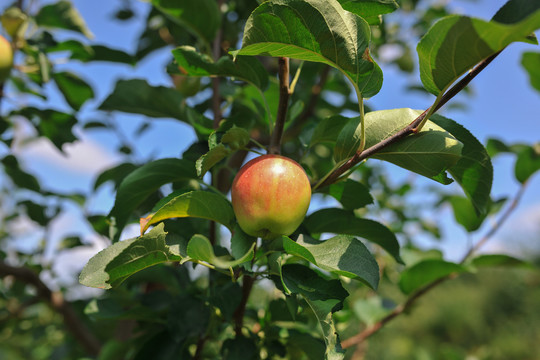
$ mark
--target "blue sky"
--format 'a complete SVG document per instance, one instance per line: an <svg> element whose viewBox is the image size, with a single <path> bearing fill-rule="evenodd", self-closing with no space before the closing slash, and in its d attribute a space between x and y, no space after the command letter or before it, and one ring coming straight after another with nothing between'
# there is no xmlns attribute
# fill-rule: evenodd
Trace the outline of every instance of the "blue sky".
<svg viewBox="0 0 540 360"><path fill-rule="evenodd" d="M520 67L521 55L524 51L540 51L537 47L524 44L513 44L473 81L475 95L470 98L457 97L455 101L467 101L467 111L443 110L443 114L461 123L483 142L493 136L511 143L516 142L532 143L540 140L538 126L540 102L540 94L530 88L527 73ZM99 131L93 131L81 136L81 141L66 147L67 158L44 140L27 147L17 149L27 170L40 178L45 188L67 192L74 191L88 194L91 198L86 210L90 212L107 213L114 201L111 186L105 186L96 194L92 194L91 188L96 174L120 160L113 153L119 144L113 136ZM79 116L84 121L104 115L92 111L112 90L116 81L123 78L145 78L152 85L171 85L170 79L165 72L165 66L170 59L170 49L163 49L146 58L134 68L126 65L98 63L94 64L84 64L72 63L58 66L78 73L94 87L97 96L85 105ZM133 53L141 29L139 25L147 15L148 3L133 1L137 15L136 20L125 22L111 21L118 2L106 0L75 0L74 4L82 14L95 37L92 41ZM188 126L178 121L165 119L153 120L151 130L137 140L137 160L151 157L177 157L194 140L194 134ZM408 93L403 91L408 80L394 68L383 66L385 78L381 92L368 103L378 110L405 107L424 109L430 106L434 98L416 92ZM531 227L540 222L540 176L535 176L532 180L523 203L512 219L518 228L523 228L523 218ZM441 246L449 257L459 257L467 246L468 237L460 228L452 224L453 214L448 210L440 214L445 220L445 241L440 244L425 242L426 246ZM517 184L513 178L513 157L505 155L494 159L495 175L493 193L495 197L513 195L517 190ZM456 0L449 2L456 12L488 20L506 0L482 0L474 1ZM76 231L88 237L89 227L82 219L82 215L74 206L66 206L66 215L56 227L52 242ZM143 117L135 115L115 114L113 120L129 138L141 122ZM70 110L56 91L51 91L52 95L46 105L57 109ZM399 179L410 175L406 171L389 166L389 171ZM418 179L419 184L429 186L435 185L428 180ZM11 106L36 101L24 98L22 103L11 102ZM460 192L457 186L449 186L444 190ZM514 231L500 237L505 239L516 236ZM51 244L48 251L50 258L55 253ZM76 34L71 34L67 36L84 40ZM0 148L0 156L8 150ZM97 247L105 245L101 241Z"/></svg>

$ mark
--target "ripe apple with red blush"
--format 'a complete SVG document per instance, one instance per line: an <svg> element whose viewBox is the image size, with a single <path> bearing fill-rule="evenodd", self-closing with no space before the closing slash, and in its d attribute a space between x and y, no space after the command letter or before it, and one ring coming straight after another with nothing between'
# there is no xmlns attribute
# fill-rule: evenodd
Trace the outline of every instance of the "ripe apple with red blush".
<svg viewBox="0 0 540 360"><path fill-rule="evenodd" d="M303 220L307 212L311 198L311 188L309 180L303 168L295 161L286 157L278 155L263 155L247 162L239 171L232 184L232 204L239 225L243 231L250 235L266 239L270 239L283 235L289 235L295 231Z"/></svg>

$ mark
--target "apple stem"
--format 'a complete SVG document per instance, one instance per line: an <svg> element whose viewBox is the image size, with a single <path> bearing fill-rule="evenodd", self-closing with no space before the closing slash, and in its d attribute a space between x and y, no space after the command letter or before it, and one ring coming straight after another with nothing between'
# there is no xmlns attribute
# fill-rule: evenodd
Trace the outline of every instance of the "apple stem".
<svg viewBox="0 0 540 360"><path fill-rule="evenodd" d="M279 102L274 129L272 135L270 145L268 150L269 154L281 154L281 145L283 133L287 112L290 94L289 81L289 58L285 57L279 57L278 61L279 65L279 69L278 73L280 82L279 89L280 89Z"/></svg>

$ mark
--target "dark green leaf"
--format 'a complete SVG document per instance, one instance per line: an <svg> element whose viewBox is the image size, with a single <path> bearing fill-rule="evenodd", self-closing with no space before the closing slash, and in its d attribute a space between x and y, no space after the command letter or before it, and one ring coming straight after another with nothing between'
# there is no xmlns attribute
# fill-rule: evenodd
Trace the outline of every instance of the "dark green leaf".
<svg viewBox="0 0 540 360"><path fill-rule="evenodd" d="M540 91L540 53L527 52L523 54L521 64L528 72L531 85L533 87L538 91Z"/></svg>
<svg viewBox="0 0 540 360"><path fill-rule="evenodd" d="M379 267L373 256L361 241L351 236L339 235L326 240L310 243L304 242L301 235L296 243L287 237L283 237L283 244L285 251L289 254L298 256L329 272L339 275L352 278L358 278L372 288L376 290L379 280Z"/></svg>
<svg viewBox="0 0 540 360"><path fill-rule="evenodd" d="M10 177L14 184L18 187L31 190L36 192L40 192L40 185L37 179L33 176L24 171L20 168L19 163L16 157L12 155L7 155L0 161L4 167L5 173Z"/></svg>
<svg viewBox="0 0 540 360"><path fill-rule="evenodd" d="M501 7L493 17L492 20L500 23L507 24L514 24L519 22L525 19L535 12L535 11L540 10L540 1L536 0L509 0Z"/></svg>
<svg viewBox="0 0 540 360"><path fill-rule="evenodd" d="M141 232L144 232L151 225L170 218L192 217L203 218L215 221L225 226L232 231L234 227L234 222L235 216L231 204L225 197L211 192L201 191L194 191L182 194L173 198L165 204L156 212L141 220Z"/></svg>
<svg viewBox="0 0 540 360"><path fill-rule="evenodd" d="M98 176L94 184L94 190L96 190L103 184L109 181L114 181L114 187L117 188L122 181L126 176L137 168L137 166L131 163L122 163L122 164L115 166L104 171Z"/></svg>
<svg viewBox="0 0 540 360"><path fill-rule="evenodd" d="M286 57L308 61L324 63L335 67L344 73L363 97L371 97L378 93L382 85L382 71L369 54L369 45L371 36L369 25L365 20L356 15L344 10L336 0L276 0L262 3L250 16L245 26L242 47L235 55L261 55L279 57Z"/></svg>
<svg viewBox="0 0 540 360"><path fill-rule="evenodd" d="M515 174L516 178L520 183L524 183L526 181L536 172L540 169L540 143L538 143L533 146L529 146L521 150L518 155L515 166Z"/></svg>
<svg viewBox="0 0 540 360"><path fill-rule="evenodd" d="M258 349L253 339L250 339L243 336L237 336L233 339L229 339L224 342L221 349L221 359L226 360L254 360L259 359L258 353L259 353Z"/></svg>
<svg viewBox="0 0 540 360"><path fill-rule="evenodd" d="M133 79L129 80L119 80L116 84L114 91L105 100L99 107L100 110L109 111L120 111L128 113L140 114L152 117L163 118L172 118L185 121L186 117L182 104L183 99L179 92L174 89L161 86L151 86L145 80L139 79Z"/></svg>
<svg viewBox="0 0 540 360"><path fill-rule="evenodd" d="M52 4L43 6L35 17L35 20L39 26L55 28L69 30L81 33L90 39L93 35L87 26L77 9L73 7L71 2L66 0L62 0Z"/></svg>
<svg viewBox="0 0 540 360"><path fill-rule="evenodd" d="M324 119L320 121L314 131L310 141L310 147L311 147L318 143L325 142L336 143L338 136L344 127L349 121L350 119L339 115L335 115Z"/></svg>
<svg viewBox="0 0 540 360"><path fill-rule="evenodd" d="M427 259L416 264L402 272L399 284L402 291L406 294L410 294L436 281L446 277L452 274L464 272L468 270L463 266L458 264L437 259Z"/></svg>
<svg viewBox="0 0 540 360"><path fill-rule="evenodd" d="M83 269L79 277L80 283L86 286L107 289L118 286L128 277L136 272L148 267L161 263L171 261L180 261L181 258L173 254L169 249L165 242L166 234L163 229L163 225L161 223L144 236L118 242L104 249L90 259Z"/></svg>
<svg viewBox="0 0 540 360"><path fill-rule="evenodd" d="M469 131L459 124L452 120L443 117L439 115L432 115L431 120L442 128L449 132L463 144L461 159L453 166L448 171L451 175L460 185L467 196L471 201L478 213L486 213L490 202L490 198L493 176L493 169L490 157L484 147Z"/></svg>
<svg viewBox="0 0 540 360"><path fill-rule="evenodd" d="M486 145L486 150L489 156L492 158L497 155L501 153L512 152L511 148L508 146L502 141L498 139L493 138L489 138Z"/></svg>
<svg viewBox="0 0 540 360"><path fill-rule="evenodd" d="M216 76L231 77L243 80L264 91L268 86L268 73L259 60L254 57L246 56L239 56L234 60L228 56L223 56L216 63L208 56L197 52L194 48L187 46L182 46L172 51L177 64L178 64L180 73L191 76Z"/></svg>
<svg viewBox="0 0 540 360"><path fill-rule="evenodd" d="M487 22L479 19L456 15L446 17L434 24L421 40L417 47L419 58L421 79L425 88L434 95L438 95L443 92L462 75L482 60L498 52L515 41L535 42L527 39L527 36L540 27L540 10L537 10L520 22L510 25L502 24L495 22Z"/></svg>
<svg viewBox="0 0 540 360"><path fill-rule="evenodd" d="M95 61L101 61L122 63L134 65L135 61L134 57L121 50L114 49L101 45L90 45L84 44L76 40L66 40L46 49L47 52L52 53L50 52L68 51L71 53L70 58L76 60L84 62Z"/></svg>
<svg viewBox="0 0 540 360"><path fill-rule="evenodd" d="M348 178L347 180L336 183L322 189L321 190L322 192L331 196L340 202L346 210L351 210L361 208L373 203L373 199L367 187L359 182Z"/></svg>
<svg viewBox="0 0 540 360"><path fill-rule="evenodd" d="M284 265L282 269L283 277L283 281L286 285L288 289L294 293L299 294L304 298L316 315L323 332L326 344L325 358L328 360L344 359L344 352L341 347L333 318L333 313L342 309L344 300L349 294L342 286L339 280L328 280L306 266L295 264Z"/></svg>
<svg viewBox="0 0 540 360"><path fill-rule="evenodd" d="M77 123L77 119L73 115L50 109L40 109L32 107L26 107L14 113L24 116L33 122L40 136L48 138L61 152L63 144L75 141L76 139L71 130L73 126Z"/></svg>
<svg viewBox="0 0 540 360"><path fill-rule="evenodd" d="M151 0L152 4L164 13L168 15L170 19L185 27L194 34L201 37L207 44L211 44L218 30L221 26L221 13L217 2L213 0L199 0L195 1L189 0Z"/></svg>
<svg viewBox="0 0 540 360"><path fill-rule="evenodd" d="M169 158L157 160L144 165L130 173L122 182L118 188L114 206L108 216L115 218L118 229L115 239L117 241L121 231L127 222L132 213L148 196L165 184L177 181L196 178L195 170L193 164L187 160Z"/></svg>
<svg viewBox="0 0 540 360"><path fill-rule="evenodd" d="M59 72L53 74L53 78L68 104L75 110L79 110L86 101L94 97L94 92L91 86L89 85L82 79L76 75L68 72Z"/></svg>
<svg viewBox="0 0 540 360"><path fill-rule="evenodd" d="M305 219L304 224L311 234L331 233L358 236L377 244L383 248L399 262L402 263L399 253L399 244L394 234L385 226L373 220L357 218L353 212L341 209L333 208L317 210Z"/></svg>

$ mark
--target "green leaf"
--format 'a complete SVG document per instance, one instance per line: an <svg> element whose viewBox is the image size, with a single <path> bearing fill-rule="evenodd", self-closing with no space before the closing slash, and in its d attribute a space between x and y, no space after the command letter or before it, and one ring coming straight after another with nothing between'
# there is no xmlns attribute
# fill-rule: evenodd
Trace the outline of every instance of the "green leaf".
<svg viewBox="0 0 540 360"><path fill-rule="evenodd" d="M115 218L118 231L114 240L117 241L121 231L127 222L133 212L147 197L158 189L163 185L177 181L196 178L195 170L193 164L186 160L169 158L154 161L146 164L133 171L123 180L118 188L114 205L109 215Z"/></svg>
<svg viewBox="0 0 540 360"><path fill-rule="evenodd" d="M357 236L361 237L380 246L396 259L400 263L402 263L399 253L399 244L393 232L383 225L373 220L357 218L352 211L335 208L329 208L316 211L310 215L304 220L304 224L311 234L330 233Z"/></svg>
<svg viewBox="0 0 540 360"><path fill-rule="evenodd" d="M150 225L154 224L163 220L173 218L192 217L208 219L219 223L225 226L232 231L234 227L235 216L231 205L229 201L221 195L210 192L202 191L192 191L175 197L162 206L158 211L141 220L141 232L146 231Z"/></svg>
<svg viewBox="0 0 540 360"><path fill-rule="evenodd" d="M75 110L79 110L86 101L94 97L94 92L91 86L86 83L83 79L72 73L66 72L53 73L53 78L68 104Z"/></svg>
<svg viewBox="0 0 540 360"><path fill-rule="evenodd" d="M350 12L354 13L363 18L371 25L375 25L380 24L380 20L379 16L385 14L390 13L394 11L400 7L395 0L338 0L344 9Z"/></svg>
<svg viewBox="0 0 540 360"><path fill-rule="evenodd" d="M164 226L161 224L143 236L118 242L104 249L90 259L83 269L79 277L79 282L86 286L98 288L108 289L119 286L126 278L139 271L151 266L161 263L171 261L178 261L182 259L171 252L165 242L166 234L164 231Z"/></svg>
<svg viewBox="0 0 540 360"><path fill-rule="evenodd" d="M492 158L501 153L503 153L512 152L511 148L508 146L502 141L498 139L494 138L489 138L486 144L486 150L491 159Z"/></svg>
<svg viewBox="0 0 540 360"><path fill-rule="evenodd" d="M333 318L333 313L342 309L344 299L350 294L342 287L340 280L327 280L316 272L303 265L295 264L284 265L282 269L283 282L293 293L300 294L306 301L314 312L321 326L326 345L325 359L330 360L344 359L344 352L341 347Z"/></svg>
<svg viewBox="0 0 540 360"><path fill-rule="evenodd" d="M196 234L198 235L193 236L188 243L187 250L188 256L193 260L204 261L219 268L226 269L234 267L251 260L254 255L255 242L251 247L244 255L237 259L233 259L229 256L216 256L212 245L206 237Z"/></svg>
<svg viewBox="0 0 540 360"><path fill-rule="evenodd" d="M101 45L92 45L84 44L76 40L66 40L46 49L47 53L66 51L71 52L70 59L77 60L82 62L97 61L114 62L135 65L135 58L124 51L109 48L109 47Z"/></svg>
<svg viewBox="0 0 540 360"><path fill-rule="evenodd" d="M449 200L454 212L455 220L464 227L467 232L472 232L478 229L482 224L486 217L486 213L482 214L478 214L471 201L467 198L459 196L452 196Z"/></svg>
<svg viewBox="0 0 540 360"><path fill-rule="evenodd" d="M445 175L446 170L456 164L461 157L463 144L449 132L429 120L419 133L407 137L386 147L371 157L389 162L437 181L447 184L451 182ZM421 114L421 111L404 108L371 112L365 115L366 137L366 148L374 145L403 129ZM352 120L358 123L360 119L356 118Z"/></svg>
<svg viewBox="0 0 540 360"><path fill-rule="evenodd" d="M318 122L317 126L314 131L310 141L310 148L316 144L326 142L335 143L340 133L344 127L349 121L350 119L340 115L335 115L324 119Z"/></svg>
<svg viewBox="0 0 540 360"><path fill-rule="evenodd" d="M540 9L540 1L536 0L508 0L497 12L493 17L492 20L500 23L507 24L512 24L520 22L528 17L536 11Z"/></svg>
<svg viewBox="0 0 540 360"><path fill-rule="evenodd" d="M510 44L517 41L535 42L527 39L527 36L540 27L540 11L537 10L529 14L527 18L517 23L511 25L494 22L487 22L479 19L456 15L445 17L434 24L421 40L417 47L419 58L421 80L425 88L434 95L438 95L443 92L462 75L481 61L503 49Z"/></svg>
<svg viewBox="0 0 540 360"><path fill-rule="evenodd" d="M219 76L236 78L248 82L263 91L268 87L269 82L268 77L268 73L259 60L254 57L246 56L237 56L234 61L230 56L223 56L215 62L207 55L199 53L193 47L187 46L182 46L173 50L172 52L176 62L179 66L179 73L190 76Z"/></svg>
<svg viewBox="0 0 540 360"><path fill-rule="evenodd" d="M483 255L480 255L472 259L470 264L476 267L519 267L532 268L532 266L529 262L504 254L487 254Z"/></svg>
<svg viewBox="0 0 540 360"><path fill-rule="evenodd" d="M491 200L490 198L493 176L493 169L490 157L483 145L466 129L462 126L454 121L438 115L433 115L430 120L445 130L449 132L463 144L460 160L448 170L450 174L460 185L467 196L471 200L473 205L478 213L482 214L486 213Z"/></svg>
<svg viewBox="0 0 540 360"><path fill-rule="evenodd" d="M71 130L76 123L77 125L77 119L71 114L65 113L50 109L40 109L32 107L26 107L13 113L24 116L35 124L37 130L40 136L43 136L47 138L62 152L62 146L66 143L70 143L76 140L76 139Z"/></svg>
<svg viewBox="0 0 540 360"><path fill-rule="evenodd" d="M122 164L115 166L104 171L98 176L94 184L94 190L96 190L103 184L109 181L113 181L116 189L122 181L126 176L137 168L137 166L131 163L122 163Z"/></svg>
<svg viewBox="0 0 540 360"><path fill-rule="evenodd" d="M373 256L361 241L352 236L339 235L324 241L310 243L304 242L302 235L296 242L287 237L283 237L283 244L285 251L289 254L300 257L331 273L351 278L357 278L372 288L376 290L379 280L379 267Z"/></svg>
<svg viewBox="0 0 540 360"><path fill-rule="evenodd" d="M195 1L189 0L152 0L151 3L157 8L169 16L170 19L181 25L186 27L189 31L203 39L207 44L211 44L218 30L221 26L221 13L217 2L213 0L199 0Z"/></svg>
<svg viewBox="0 0 540 360"><path fill-rule="evenodd" d="M69 30L81 33L88 38L92 38L93 36L77 9L73 7L70 1L62 0L52 4L46 5L42 7L34 19L39 26Z"/></svg>
<svg viewBox="0 0 540 360"><path fill-rule="evenodd" d="M359 182L351 179L347 179L342 181L321 189L322 192L331 196L340 202L346 210L352 210L365 207L367 205L372 204L374 200L366 186Z"/></svg>
<svg viewBox="0 0 540 360"><path fill-rule="evenodd" d="M202 178L210 169L222 160L226 158L231 152L231 149L226 148L223 144L219 144L214 147L196 161L196 165L197 175Z"/></svg>
<svg viewBox="0 0 540 360"><path fill-rule="evenodd" d="M355 301L353 305L353 309L357 317L367 325L372 326L385 317L390 313L392 309L385 307L385 305L382 298L378 296L371 296L363 300L362 298Z"/></svg>
<svg viewBox="0 0 540 360"><path fill-rule="evenodd" d="M3 165L5 173L10 177L14 184L18 187L31 190L36 192L40 192L40 185L38 180L32 175L24 171L20 168L19 163L16 157L12 155L7 155L1 160L1 164Z"/></svg>
<svg viewBox="0 0 540 360"><path fill-rule="evenodd" d="M249 133L246 129L239 127L233 126L225 132L221 138L221 143L228 145L231 149L236 150L245 148L249 143L251 141Z"/></svg>
<svg viewBox="0 0 540 360"><path fill-rule="evenodd" d="M109 111L120 111L128 113L141 114L147 116L161 118L172 118L185 121L186 117L185 113L182 107L183 98L176 89L160 86L151 86L145 80L139 79L132 79L128 80L120 80L116 83L114 91L109 95L99 107L100 110Z"/></svg>
<svg viewBox="0 0 540 360"><path fill-rule="evenodd" d="M538 143L533 146L528 146L521 150L518 154L515 166L515 176L518 181L522 183L526 182L532 175L540 169L540 143Z"/></svg>
<svg viewBox="0 0 540 360"><path fill-rule="evenodd" d="M410 294L436 281L452 274L464 272L468 270L463 266L458 264L437 259L426 259L416 264L402 272L399 284L402 291L406 294Z"/></svg>
<svg viewBox="0 0 540 360"><path fill-rule="evenodd" d="M346 160L352 157L356 152L359 148L361 144L362 129L362 125L360 117L350 119L342 129L337 137L333 155L334 159L336 163ZM370 136L366 130L366 136L369 140Z"/></svg>
<svg viewBox="0 0 540 360"><path fill-rule="evenodd" d="M523 54L521 64L525 68L529 75L530 82L532 87L539 91L540 91L540 53L527 52Z"/></svg>
<svg viewBox="0 0 540 360"><path fill-rule="evenodd" d="M378 93L382 85L382 71L369 54L370 32L369 24L363 19L356 15L344 10L336 0L275 0L262 3L259 7L252 12L246 23L241 49L232 53L236 55L261 55L279 57L287 57L301 60L324 63L336 68L346 75L363 97L371 97Z"/></svg>

